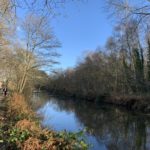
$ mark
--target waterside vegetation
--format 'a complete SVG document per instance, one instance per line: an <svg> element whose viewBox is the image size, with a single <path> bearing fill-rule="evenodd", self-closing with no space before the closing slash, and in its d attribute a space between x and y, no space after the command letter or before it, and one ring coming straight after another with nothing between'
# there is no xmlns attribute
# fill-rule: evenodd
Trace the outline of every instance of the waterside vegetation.
<svg viewBox="0 0 150 150"><path fill-rule="evenodd" d="M141 26L139 26L137 20L133 19L128 21L126 24L122 23L115 27L113 35L106 41L105 47L90 51L85 54L74 68L70 68L63 71L56 71L55 74L50 76L49 83L46 87L48 91L60 94L64 94L93 101L100 101L106 98L106 102L113 103L119 105L123 105L136 110L141 110L146 112L150 112L150 74L149 76L150 70L150 35L148 26L145 33L141 32Z"/></svg>
<svg viewBox="0 0 150 150"><path fill-rule="evenodd" d="M88 145L85 142L83 138L83 132L81 131L76 133L66 132L67 131L57 132L52 130L44 129L40 126L40 124L36 115L29 106L23 96L16 93L14 93L12 97L8 100L6 114L3 123L1 123L0 130L0 136L1 148L7 150L58 150L62 149L67 150L74 149L72 150L80 149L84 150L88 149Z"/></svg>

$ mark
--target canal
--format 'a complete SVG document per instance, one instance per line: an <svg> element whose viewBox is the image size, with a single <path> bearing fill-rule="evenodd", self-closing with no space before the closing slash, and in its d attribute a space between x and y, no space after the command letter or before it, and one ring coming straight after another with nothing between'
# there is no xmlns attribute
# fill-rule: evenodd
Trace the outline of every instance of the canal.
<svg viewBox="0 0 150 150"><path fill-rule="evenodd" d="M98 104L85 101L78 100L74 100L70 98L66 99L58 97L59 98L45 94L34 94L32 99L33 107L36 111L41 116L41 122L42 126L51 129L58 131L67 130L65 131L77 132L86 129L85 136L87 142L91 145L90 148L92 150L150 150L150 116L142 114L127 111L123 108L115 107L110 105Z"/></svg>

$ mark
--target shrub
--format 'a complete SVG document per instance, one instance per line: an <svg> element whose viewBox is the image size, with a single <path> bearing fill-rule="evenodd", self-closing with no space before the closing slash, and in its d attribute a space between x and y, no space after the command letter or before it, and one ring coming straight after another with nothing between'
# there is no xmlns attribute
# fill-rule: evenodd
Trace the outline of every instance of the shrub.
<svg viewBox="0 0 150 150"><path fill-rule="evenodd" d="M40 133L41 131L41 130L40 126L36 124L36 122L25 119L18 121L15 126L15 127L20 129L23 130L28 130L28 131L33 133L36 134Z"/></svg>
<svg viewBox="0 0 150 150"><path fill-rule="evenodd" d="M31 108L30 108L25 100L25 99L22 95L15 93L14 93L10 100L9 101L9 108L8 113L12 116L14 116L19 119L25 118L27 118L25 119L30 118L34 116L34 113Z"/></svg>

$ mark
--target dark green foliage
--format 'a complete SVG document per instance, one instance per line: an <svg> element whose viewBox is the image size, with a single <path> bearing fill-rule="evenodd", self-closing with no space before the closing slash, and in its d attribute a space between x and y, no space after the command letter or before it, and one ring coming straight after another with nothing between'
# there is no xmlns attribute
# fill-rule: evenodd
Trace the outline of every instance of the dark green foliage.
<svg viewBox="0 0 150 150"><path fill-rule="evenodd" d="M141 91L143 89L144 79L144 65L142 60L140 56L139 49L137 48L135 48L133 49L134 61L135 75L135 79L136 83L135 81L136 89L137 91Z"/></svg>
<svg viewBox="0 0 150 150"><path fill-rule="evenodd" d="M150 81L150 40L148 38L147 42L148 46L147 53L147 80Z"/></svg>

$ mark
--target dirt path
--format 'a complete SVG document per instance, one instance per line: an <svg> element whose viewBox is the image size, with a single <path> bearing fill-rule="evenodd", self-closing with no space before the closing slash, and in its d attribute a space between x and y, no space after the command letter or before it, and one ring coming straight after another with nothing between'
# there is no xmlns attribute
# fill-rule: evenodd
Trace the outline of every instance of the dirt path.
<svg viewBox="0 0 150 150"><path fill-rule="evenodd" d="M6 119L7 107L6 98L0 95L0 130L6 130L1 127L5 125L3 124L6 124ZM1 136L2 139L0 139L0 150L6 150L6 146L4 142L3 144L3 139Z"/></svg>
<svg viewBox="0 0 150 150"><path fill-rule="evenodd" d="M2 96L0 96L0 122L4 120L4 117L6 113L6 102L4 97Z"/></svg>

